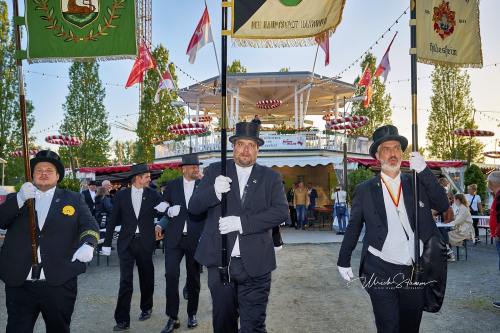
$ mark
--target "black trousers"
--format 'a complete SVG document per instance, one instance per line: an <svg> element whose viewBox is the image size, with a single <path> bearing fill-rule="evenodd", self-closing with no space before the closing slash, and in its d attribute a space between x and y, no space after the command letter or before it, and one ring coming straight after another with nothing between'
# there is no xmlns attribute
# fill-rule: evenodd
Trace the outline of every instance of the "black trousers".
<svg viewBox="0 0 500 333"><path fill-rule="evenodd" d="M6 300L6 304L8 316L6 331L8 333L25 333L32 332L36 321L41 311L46 327L46 333L61 333L70 332L71 317L73 312L77 294L77 279L76 277L59 286L51 286L42 281L33 282L27 281L21 286L17 287L13 287L5 286Z"/></svg>
<svg viewBox="0 0 500 333"><path fill-rule="evenodd" d="M230 283L227 285L223 285L220 280L219 272L217 267L208 267L208 285L211 293L213 310L213 329L215 333L232 333L267 332L265 323L267 306L271 283L271 274L270 272L258 277L250 277L245 270L241 259L237 258L231 258L229 270L230 276ZM240 318L240 331L238 331L238 315Z"/></svg>
<svg viewBox="0 0 500 333"><path fill-rule="evenodd" d="M140 301L140 305L141 311L146 311L152 309L153 305L154 279L154 267L152 259L152 251L147 251L142 245L139 238L135 237L125 251L119 254L120 266L120 284L117 304L114 317L117 323L124 322L130 324L130 316L131 300L133 292L133 280L134 264L137 264L141 296Z"/></svg>
<svg viewBox="0 0 500 333"><path fill-rule="evenodd" d="M412 270L412 266L400 265L389 263L375 256L368 252L364 260L361 280L371 299L373 309L378 333L418 333L422 315L424 299L422 287L412 287L404 283L405 279L411 279Z"/></svg>
<svg viewBox="0 0 500 333"><path fill-rule="evenodd" d="M196 315L198 308L200 288L200 265L194 258L195 249L190 249L187 238L184 235L176 248L169 248L165 247L165 266L166 288L166 315L173 318L177 318L179 310L179 287L180 265L181 260L185 255L186 275L186 286L188 293L188 299L187 312L188 316Z"/></svg>

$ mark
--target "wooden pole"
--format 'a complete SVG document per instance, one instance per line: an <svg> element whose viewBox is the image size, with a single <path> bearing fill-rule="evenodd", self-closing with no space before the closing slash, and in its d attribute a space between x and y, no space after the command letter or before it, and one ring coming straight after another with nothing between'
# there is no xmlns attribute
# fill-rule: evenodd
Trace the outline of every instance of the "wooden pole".
<svg viewBox="0 0 500 333"><path fill-rule="evenodd" d="M17 67L19 90L19 104L21 116L21 120L23 148L23 153L26 182L31 182L32 180L30 169L28 149L29 151L28 133L27 122L26 105L22 66L22 59L17 58L16 63ZM41 266L38 261L36 237L36 225L34 203L33 198L26 201L28 209L28 213L31 235L31 248L32 270L32 280L38 280L40 276ZM19 27L16 23L14 26L15 32L16 51L21 51L21 36ZM19 16L18 0L13 0L13 8L14 18L20 17Z"/></svg>

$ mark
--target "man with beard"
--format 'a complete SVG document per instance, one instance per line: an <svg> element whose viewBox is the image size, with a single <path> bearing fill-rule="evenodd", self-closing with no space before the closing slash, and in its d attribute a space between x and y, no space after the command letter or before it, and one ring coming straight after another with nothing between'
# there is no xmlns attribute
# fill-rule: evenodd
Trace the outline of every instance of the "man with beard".
<svg viewBox="0 0 500 333"><path fill-rule="evenodd" d="M190 200L189 211L194 214L208 213L203 232L195 256L198 262L208 267L208 285L211 293L213 309L213 330L217 333L225 332L232 333L238 332L238 315L240 319L241 332L266 332L265 319L271 284L271 271L276 268L276 263L272 229L288 219L288 206L280 175L271 169L256 163L259 147L265 143L259 136L259 125L251 122L236 123L236 133L228 139L233 145L233 160L227 160L227 177L221 175L221 163L214 163L209 166L198 188ZM222 266L221 253L221 234L227 234L228 240L229 283L223 285L218 267ZM227 215L221 218L221 200L223 192L227 194Z"/></svg>
<svg viewBox="0 0 500 333"><path fill-rule="evenodd" d="M338 269L344 279L350 282L353 277L351 265L351 255L357 244L363 225L366 227L359 270L360 278L371 299L378 332L418 332L424 307L423 289L410 284L398 283L404 280L411 281L414 265L414 236L415 218L412 176L408 174L401 174L400 169L402 154L408 143L406 138L399 135L396 126L388 125L378 128L373 135L373 142L369 149L370 155L381 163L381 173L356 187L349 222L339 254ZM418 212L420 239L420 255L422 255L423 245L437 230L432 216L431 209L441 212L447 211L449 205L444 188L440 186L432 172L427 166L422 156L417 152L412 152L410 159L410 168L416 171L419 184Z"/></svg>
<svg viewBox="0 0 500 333"><path fill-rule="evenodd" d="M194 191L199 184L200 173L199 166L202 164L196 154L190 154L182 157L181 167L183 176L175 179L167 183L163 198L171 206L167 211L168 220L163 218L155 227L157 239L161 237L161 233L165 232L164 240L165 250L166 303L166 314L168 318L167 324L161 332L170 333L181 326L178 318L179 306L179 287L180 265L182 258L185 257L186 273L187 311L188 318L187 323L187 328L195 328L198 324L196 317L198 306L200 287L200 264L193 259L204 224L205 215L196 216L188 213L188 208Z"/></svg>

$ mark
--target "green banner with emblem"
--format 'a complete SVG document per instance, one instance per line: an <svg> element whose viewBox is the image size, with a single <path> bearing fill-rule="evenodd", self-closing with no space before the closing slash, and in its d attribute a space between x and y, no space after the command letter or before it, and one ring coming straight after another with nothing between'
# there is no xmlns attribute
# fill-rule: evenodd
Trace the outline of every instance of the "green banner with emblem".
<svg viewBox="0 0 500 333"><path fill-rule="evenodd" d="M67 61L91 59L105 60L131 58L135 58L137 52L136 33L136 9L134 0L25 0L25 18L28 34L27 57L29 62L44 62Z"/></svg>

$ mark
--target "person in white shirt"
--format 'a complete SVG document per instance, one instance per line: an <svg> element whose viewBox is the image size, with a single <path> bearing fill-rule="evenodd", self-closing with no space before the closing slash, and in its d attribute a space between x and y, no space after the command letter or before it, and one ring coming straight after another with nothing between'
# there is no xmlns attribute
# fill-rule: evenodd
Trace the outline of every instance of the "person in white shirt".
<svg viewBox="0 0 500 333"><path fill-rule="evenodd" d="M475 216L484 214L480 195L477 192L477 184L472 184L466 187L468 192L465 196L466 201L467 200L468 204L468 208L471 215ZM473 218L473 226L475 234L475 244L481 241L479 237L479 230L478 226L479 218Z"/></svg>
<svg viewBox="0 0 500 333"><path fill-rule="evenodd" d="M337 218L339 228L337 234L344 234L347 224L347 194L340 186L337 186L335 191L332 195L332 199L334 204L334 214Z"/></svg>

